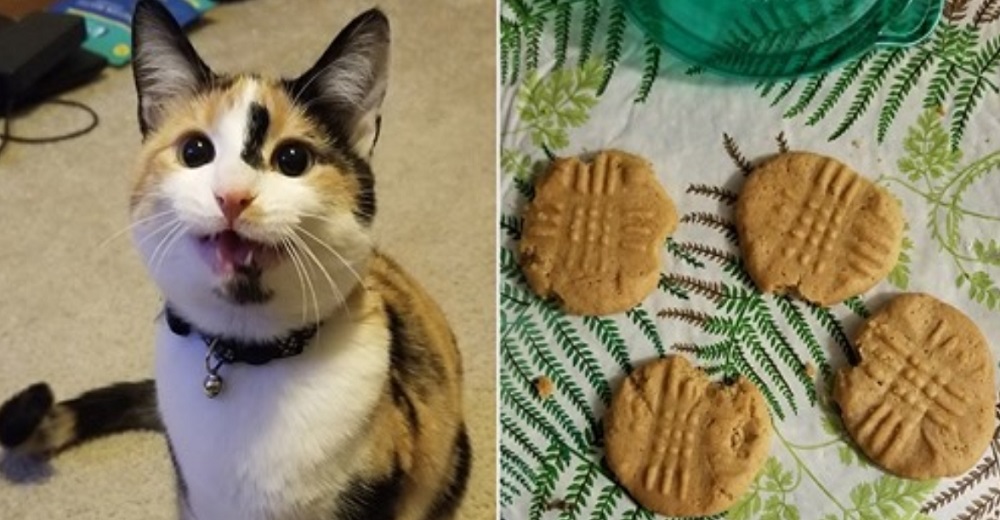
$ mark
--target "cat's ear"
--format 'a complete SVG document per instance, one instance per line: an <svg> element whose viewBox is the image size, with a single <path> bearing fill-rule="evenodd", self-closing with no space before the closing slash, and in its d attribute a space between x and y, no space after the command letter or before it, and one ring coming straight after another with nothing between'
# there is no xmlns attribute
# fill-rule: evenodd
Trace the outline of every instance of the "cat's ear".
<svg viewBox="0 0 1000 520"><path fill-rule="evenodd" d="M162 118L164 109L168 102L178 97L191 95L211 82L214 75L198 55L169 11L157 0L140 0L136 3L132 23L132 35L133 69L139 104L139 122L143 135L156 128Z"/></svg>
<svg viewBox="0 0 1000 520"><path fill-rule="evenodd" d="M347 140L356 153L363 157L369 157L377 139L380 121L380 108L386 92L389 60L390 30L388 19L379 9L372 9L358 16L342 30L316 63L303 75L286 83L291 96L323 124Z"/></svg>

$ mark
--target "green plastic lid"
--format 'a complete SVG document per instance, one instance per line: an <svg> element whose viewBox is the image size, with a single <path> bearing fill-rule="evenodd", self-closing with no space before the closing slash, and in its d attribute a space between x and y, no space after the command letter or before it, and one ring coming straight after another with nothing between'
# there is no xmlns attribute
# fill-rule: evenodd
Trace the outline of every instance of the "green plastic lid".
<svg viewBox="0 0 1000 520"><path fill-rule="evenodd" d="M880 46L902 46L915 44L932 33L941 15L944 0L625 0L626 12L648 36L674 54L691 63L724 74L756 78L779 79L819 72Z"/></svg>

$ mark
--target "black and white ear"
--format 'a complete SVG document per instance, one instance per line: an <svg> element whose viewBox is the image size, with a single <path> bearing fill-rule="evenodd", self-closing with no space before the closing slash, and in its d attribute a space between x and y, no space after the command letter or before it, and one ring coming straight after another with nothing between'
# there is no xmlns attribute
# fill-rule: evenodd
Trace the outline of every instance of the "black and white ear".
<svg viewBox="0 0 1000 520"><path fill-rule="evenodd" d="M198 55L169 11L157 0L140 0L136 3L132 23L132 35L133 69L139 103L139 122L143 135L156 128L161 121L164 109L169 102L178 97L191 95L212 81L213 73Z"/></svg>
<svg viewBox="0 0 1000 520"><path fill-rule="evenodd" d="M370 156L378 136L381 105L386 93L389 61L390 29L387 17L379 9L372 9L358 16L342 30L313 67L301 76L286 83L292 97L308 108L308 112L326 126L347 140L356 153L365 158Z"/></svg>

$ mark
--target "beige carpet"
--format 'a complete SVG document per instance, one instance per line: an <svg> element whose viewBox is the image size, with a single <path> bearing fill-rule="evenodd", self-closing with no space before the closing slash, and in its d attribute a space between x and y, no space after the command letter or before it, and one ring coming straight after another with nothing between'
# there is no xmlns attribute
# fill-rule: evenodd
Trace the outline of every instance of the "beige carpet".
<svg viewBox="0 0 1000 520"><path fill-rule="evenodd" d="M490 0L457 0L426 2L380 0L393 23L394 55L382 135L375 161L380 213L377 219L379 241L428 287L444 306L465 351L467 414L476 453L472 479L461 519L494 518L495 440L494 383L494 132L494 2ZM127 70L109 70L100 81L66 96L92 106L103 118L100 128L85 137L64 143L40 146L9 145L0 157L0 396L4 398L34 381L47 380L62 398L111 382L149 377L152 359L152 322L160 301L126 238L99 248L100 243L126 225L127 178L138 143L131 75ZM53 460L47 477L19 485L0 478L0 518L7 520L152 520L173 518L173 481L163 439L154 434L129 434L83 446ZM348 18L370 4L361 0L316 1L250 0L220 6L191 36L207 61L218 70L260 69L266 72L293 74L311 63ZM13 122L15 132L25 135L60 133L83 119L61 109L43 108Z"/></svg>

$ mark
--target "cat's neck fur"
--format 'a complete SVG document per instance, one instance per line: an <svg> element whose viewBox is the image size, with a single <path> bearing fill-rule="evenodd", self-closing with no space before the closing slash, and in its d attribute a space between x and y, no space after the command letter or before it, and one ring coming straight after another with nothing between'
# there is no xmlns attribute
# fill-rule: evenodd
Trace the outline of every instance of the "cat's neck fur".
<svg viewBox="0 0 1000 520"><path fill-rule="evenodd" d="M227 387L216 399L205 398L199 385L204 373L204 344L198 338L177 336L162 323L157 341L157 380L160 407L186 486L184 492L188 507L202 518L219 519L319 518L330 513L371 448L364 435L373 410L387 384L390 334L384 326L365 326L363 316L378 321L381 297L368 291L356 291L348 304L353 317L324 323L309 347L301 355L260 366L232 365L223 369Z"/></svg>
<svg viewBox="0 0 1000 520"><path fill-rule="evenodd" d="M343 288L348 295L344 302L328 304L321 313L308 312L305 316L300 308L296 309L289 302L279 299L259 305L240 305L217 299L194 296L190 298L180 297L170 298L167 303L173 311L186 321L199 333L251 342L264 341L283 336L307 326L336 321L350 320L356 311L360 301L359 296L367 290L364 284L352 278L339 281L338 286ZM366 271L363 267L360 271L363 277Z"/></svg>

